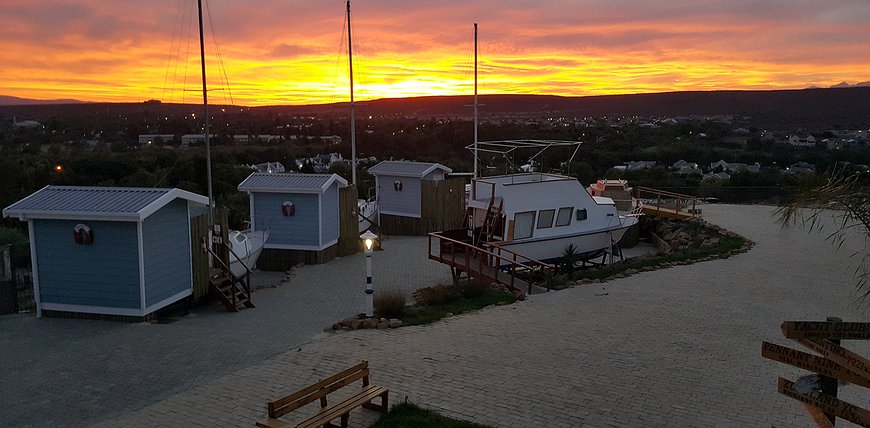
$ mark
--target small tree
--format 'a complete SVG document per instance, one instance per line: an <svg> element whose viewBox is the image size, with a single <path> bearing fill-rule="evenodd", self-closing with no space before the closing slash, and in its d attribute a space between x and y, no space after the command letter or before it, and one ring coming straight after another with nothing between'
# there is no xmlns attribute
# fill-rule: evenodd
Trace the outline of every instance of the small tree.
<svg viewBox="0 0 870 428"><path fill-rule="evenodd" d="M808 226L810 230L823 231L822 215L833 213L837 219L834 230L825 238L835 244L838 249L842 247L852 233L856 232L865 238L864 247L849 256L857 259L855 274L858 281L856 285L862 300L870 295L870 290L867 286L870 273L870 253L868 253L867 238L870 238L870 194L863 190L859 184L865 177L864 173L847 174L842 170L835 170L825 176L822 182L810 178L800 183L790 202L778 209L777 214L783 227L798 223Z"/></svg>

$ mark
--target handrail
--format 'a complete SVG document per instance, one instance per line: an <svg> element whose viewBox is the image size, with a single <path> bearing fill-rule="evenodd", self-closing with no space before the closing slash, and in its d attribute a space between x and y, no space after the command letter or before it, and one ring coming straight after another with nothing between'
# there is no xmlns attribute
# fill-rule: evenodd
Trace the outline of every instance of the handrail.
<svg viewBox="0 0 870 428"><path fill-rule="evenodd" d="M641 196L642 192L649 193L656 197L655 201L647 206L651 208L655 208L656 213L661 212L663 206L662 197L674 199L676 203L673 210L679 212L684 208L688 208L691 201L691 208L688 214L693 218L698 215L697 205L699 197L690 195L682 194L645 187L639 186L635 188L637 202L639 207L643 206L641 200Z"/></svg>
<svg viewBox="0 0 870 428"><path fill-rule="evenodd" d="M487 244L497 248L500 252L503 251L507 252L515 256L521 257L527 260L533 264L540 265L555 269L555 266L551 264L535 259L513 251L506 248L501 247L501 243L502 244L507 242L505 241L488 242Z"/></svg>
<svg viewBox="0 0 870 428"><path fill-rule="evenodd" d="M251 297L250 284L250 275L252 272L242 260L232 249L230 246L222 242L221 244L225 246L230 253L236 257L236 258L246 270L245 274L239 278L233 273L231 268L206 244L206 249L213 258L219 262L222 270L227 274L228 274L233 281L233 286L234 288L236 283L241 283L243 290L246 294L249 301ZM236 303L236 293L232 292L232 302L234 306Z"/></svg>
<svg viewBox="0 0 870 428"><path fill-rule="evenodd" d="M476 252L484 253L485 255L494 257L500 260L506 261L510 264L525 268L530 267L526 264L524 264L497 254L487 251L483 248L477 247L468 243L460 241L440 235L439 232L432 232L428 234L441 240L445 240L472 249ZM503 248L497 247L501 250L506 251L516 256L519 256L528 260L534 264L536 264L544 268L555 269L555 266L550 264L533 259ZM430 248L430 255L431 253L431 246Z"/></svg>
<svg viewBox="0 0 870 428"><path fill-rule="evenodd" d="M555 271L555 266L536 260L508 250L513 255L512 259L465 242L443 236L440 232L433 232L428 234L429 241L428 246L429 258L444 262L448 259L443 258L445 242L466 249L464 258L465 266L468 270L469 274L473 273L473 259L477 257L478 268L477 275L481 277L490 277L497 282L507 285L512 289L518 289L515 285L517 268L530 269L539 269L542 274ZM498 273L503 264L507 264L507 274L510 278L509 282L500 280ZM432 237L439 239L439 252L437 256L433 254ZM494 275L486 275L483 268L484 264L484 258L488 258L486 267L494 269ZM521 263L516 260L518 256L527 260L536 266ZM528 293L532 293L532 281L526 281L528 288ZM456 264L455 250L450 252L453 256L449 261ZM473 258L471 253L476 253ZM494 260L496 265L491 265ZM504 249L497 247L500 251Z"/></svg>

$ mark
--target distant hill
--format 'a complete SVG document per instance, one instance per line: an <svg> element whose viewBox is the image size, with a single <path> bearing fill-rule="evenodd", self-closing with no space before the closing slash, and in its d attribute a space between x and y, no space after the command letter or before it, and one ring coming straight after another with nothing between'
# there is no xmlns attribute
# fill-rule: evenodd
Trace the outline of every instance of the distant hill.
<svg viewBox="0 0 870 428"><path fill-rule="evenodd" d="M577 97L566 97L547 95L482 95L480 113L483 119L514 118L630 116L664 116L671 117L728 115L749 117L751 125L772 128L787 128L802 127L812 129L841 128L870 128L870 88L851 85L847 88L824 88L797 90L751 91L705 91ZM16 115L37 120L44 120L56 117L71 119L112 114L182 114L200 111L201 107L195 104L146 103L92 103L73 105L36 105L0 106L0 117ZM357 111L359 115L471 118L472 96L435 96L410 98L382 99L357 103ZM283 113L296 115L313 114L346 115L348 110L347 102L321 105L251 107L244 110L261 114Z"/></svg>
<svg viewBox="0 0 870 428"><path fill-rule="evenodd" d="M65 99L43 100L21 98L12 96L0 95L0 106L6 105L10 106L27 105L42 105L65 104L78 104L83 103L83 101L71 99Z"/></svg>
<svg viewBox="0 0 870 428"><path fill-rule="evenodd" d="M750 116L753 125L771 127L786 127L803 126L816 128L855 127L866 128L870 123L870 87L851 87L803 90L674 92L665 93L571 97L544 95L485 95L479 97L482 118L565 116L571 117L634 116L708 116L719 115ZM471 117L472 96L442 96L377 100L358 103L358 111L367 115L399 115L419 117ZM341 113L347 110L347 103L313 106L287 106L265 107L260 109L299 113Z"/></svg>

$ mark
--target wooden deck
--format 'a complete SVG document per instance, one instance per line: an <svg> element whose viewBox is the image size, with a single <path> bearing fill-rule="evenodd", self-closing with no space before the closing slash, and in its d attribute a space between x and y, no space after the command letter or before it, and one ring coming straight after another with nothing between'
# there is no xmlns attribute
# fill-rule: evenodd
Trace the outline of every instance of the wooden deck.
<svg viewBox="0 0 870 428"><path fill-rule="evenodd" d="M659 216L672 219L680 219L682 220L700 217L701 210L698 206L698 202L697 197L689 195L681 194L643 187L637 187L635 190L635 197L637 201L643 201L642 210L645 215L655 216Z"/></svg>
<svg viewBox="0 0 870 428"><path fill-rule="evenodd" d="M484 282L495 282L506 286L518 294L532 294L547 291L543 288L535 285L517 276L517 272L528 272L537 270L544 275L551 275L555 270L555 266L532 259L504 249L495 254L486 249L474 246L464 240L464 230L429 233L429 258L450 266L455 273L466 272L469 276ZM433 240L437 245L433 246Z"/></svg>

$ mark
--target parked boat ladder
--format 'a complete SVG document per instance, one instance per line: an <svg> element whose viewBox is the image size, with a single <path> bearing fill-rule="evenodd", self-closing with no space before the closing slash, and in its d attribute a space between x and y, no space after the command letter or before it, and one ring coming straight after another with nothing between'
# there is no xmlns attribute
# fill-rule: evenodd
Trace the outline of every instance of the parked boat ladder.
<svg viewBox="0 0 870 428"><path fill-rule="evenodd" d="M698 199L694 196L665 191L644 187L635 187L635 197L638 202L638 206L642 208L644 214L652 216L660 216L673 219L687 219L700 217L701 210L697 207L698 203Z"/></svg>
<svg viewBox="0 0 870 428"><path fill-rule="evenodd" d="M522 255L500 247L496 244L491 245L488 249L473 245L468 240L464 229L450 231L429 233L429 259L449 265L453 274L454 280L458 280L460 275L463 271L470 277L482 282L494 282L506 286L522 299L526 294L532 294L548 290L518 276L519 272L537 273L542 278L547 278L555 273L555 266ZM433 247L433 240L437 245Z"/></svg>
<svg viewBox="0 0 870 428"><path fill-rule="evenodd" d="M227 249L229 253L236 257L245 269L245 273L238 277L234 275L227 263L223 260L208 245L204 246L218 265L218 269L214 269L214 273L209 276L209 288L211 292L225 307L230 312L239 312L240 307L254 308L255 306L251 300L250 280L251 270L237 254L236 254L228 244L220 243Z"/></svg>

